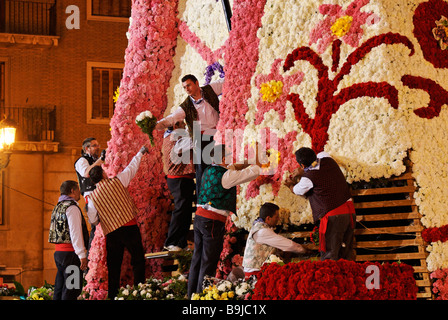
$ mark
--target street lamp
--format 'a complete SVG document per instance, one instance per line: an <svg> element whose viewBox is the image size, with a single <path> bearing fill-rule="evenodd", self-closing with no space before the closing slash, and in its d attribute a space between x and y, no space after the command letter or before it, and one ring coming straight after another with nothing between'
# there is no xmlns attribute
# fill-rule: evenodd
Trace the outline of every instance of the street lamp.
<svg viewBox="0 0 448 320"><path fill-rule="evenodd" d="M15 141L15 137L16 133L17 125L13 120L6 116L0 123L0 170L5 169L9 163L10 156L11 152L10 150L12 145Z"/></svg>

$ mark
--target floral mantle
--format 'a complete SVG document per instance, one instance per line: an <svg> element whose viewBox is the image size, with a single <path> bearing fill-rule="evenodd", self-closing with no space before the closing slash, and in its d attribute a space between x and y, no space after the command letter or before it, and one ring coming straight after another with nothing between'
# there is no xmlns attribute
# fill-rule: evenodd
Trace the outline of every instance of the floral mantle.
<svg viewBox="0 0 448 320"><path fill-rule="evenodd" d="M157 118L167 113L185 97L178 79L187 73L195 73L203 84L225 74L217 139L222 139L226 129L239 129L244 132L241 153L247 152L247 146L265 136L267 148L276 148L279 154L278 169L274 176L264 176L239 188L238 214L233 221L238 228L249 229L262 203L271 200L290 213L282 221L297 225L311 222L311 210L306 200L293 195L283 184L286 175L295 168L294 151L301 146L311 146L316 151L326 150L338 161L349 183L401 174L405 169L403 162L409 150L417 187L415 197L425 228L440 228L448 224L448 168L446 164L448 121L446 106L448 102L448 50L444 49L444 17L448 17L448 2L443 0L301 0L250 0L232 1L232 31L226 29L220 2L215 0L193 1L141 1L133 2L133 15L129 30L129 46L126 52L126 63L116 113L111 123L112 133L108 154L108 170L111 175L119 171L147 138L138 132L133 121L138 113L149 109ZM163 200L168 194L160 169L156 164L158 155L155 151L143 165L133 187L136 203L142 212L139 221L146 247L153 250L161 245L167 222L164 217L168 204ZM448 242L436 240L429 245L428 269L437 273L437 278L446 277L448 266ZM104 278L104 271L93 266L89 284ZM95 253L99 266L104 259L104 251ZM104 245L104 240L98 235L96 249ZM155 144L160 143L160 137L155 136Z"/></svg>

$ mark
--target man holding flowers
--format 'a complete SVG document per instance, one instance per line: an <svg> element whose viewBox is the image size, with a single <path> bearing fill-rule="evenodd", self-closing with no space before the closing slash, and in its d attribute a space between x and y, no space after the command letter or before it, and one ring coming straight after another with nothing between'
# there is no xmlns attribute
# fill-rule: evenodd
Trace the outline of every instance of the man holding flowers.
<svg viewBox="0 0 448 320"><path fill-rule="evenodd" d="M196 195L199 195L202 175L205 169L211 162L202 156L203 150L210 144L214 143L213 138L219 118L219 103L220 101L218 96L222 94L222 90L224 79L220 79L205 86L201 87L197 79L194 75L188 74L181 79L183 87L188 96L174 112L168 116L158 121L154 129L161 130L174 126L176 122L185 120L187 124L189 133L194 142L194 158L196 181Z"/></svg>

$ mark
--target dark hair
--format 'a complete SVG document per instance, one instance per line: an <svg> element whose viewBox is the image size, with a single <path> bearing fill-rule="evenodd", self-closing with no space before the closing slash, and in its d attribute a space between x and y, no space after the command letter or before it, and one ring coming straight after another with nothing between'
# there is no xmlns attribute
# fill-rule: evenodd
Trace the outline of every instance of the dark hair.
<svg viewBox="0 0 448 320"><path fill-rule="evenodd" d="M96 184L102 180L103 178L103 168L100 166L94 166L89 172L90 179L91 179L94 184Z"/></svg>
<svg viewBox="0 0 448 320"><path fill-rule="evenodd" d="M69 195L71 194L73 189L75 189L75 190L79 188L78 183L78 182L71 180L67 180L62 183L60 187L60 194L63 195Z"/></svg>
<svg viewBox="0 0 448 320"><path fill-rule="evenodd" d="M91 142L97 139L93 137L88 137L90 138L86 138L83 142L82 145L82 149L81 154L84 155L86 147L90 147Z"/></svg>
<svg viewBox="0 0 448 320"><path fill-rule="evenodd" d="M225 144L217 144L219 145L214 145L213 149L211 150L210 155L214 163L220 163L226 154L227 151L226 146Z"/></svg>
<svg viewBox="0 0 448 320"><path fill-rule="evenodd" d="M188 75L183 76L181 80L183 82L188 81L186 80L191 80L195 83L199 81L197 79L194 75L190 74L186 74Z"/></svg>
<svg viewBox="0 0 448 320"><path fill-rule="evenodd" d="M267 217L271 217L274 216L274 215L279 208L276 204L270 203L269 202L263 204L260 209L259 215L260 219L261 217L265 222Z"/></svg>
<svg viewBox="0 0 448 320"><path fill-rule="evenodd" d="M315 153L312 149L305 147L303 147L301 148L295 152L296 160L299 164L303 164L305 167L309 167L317 158Z"/></svg>

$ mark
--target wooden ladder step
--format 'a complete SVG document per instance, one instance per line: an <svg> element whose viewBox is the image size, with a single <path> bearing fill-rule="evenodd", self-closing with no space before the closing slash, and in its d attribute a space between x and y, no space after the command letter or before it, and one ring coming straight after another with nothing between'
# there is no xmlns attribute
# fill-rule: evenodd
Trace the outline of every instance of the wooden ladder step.
<svg viewBox="0 0 448 320"><path fill-rule="evenodd" d="M419 219L421 218L421 214L416 211L412 212L397 213L385 214L379 214L361 215L357 215L356 218L357 222L366 221L381 221L398 220L415 219Z"/></svg>
<svg viewBox="0 0 448 320"><path fill-rule="evenodd" d="M413 199L407 199L405 200L394 200L380 201L364 202L354 203L355 210L356 209L361 209L376 208L391 207L410 206L414 206L415 204L415 200Z"/></svg>
<svg viewBox="0 0 448 320"><path fill-rule="evenodd" d="M406 193L414 193L416 189L414 186L405 186L401 187L379 188L365 189L361 189L351 190L351 192L352 196L356 196L377 195L389 194Z"/></svg>
<svg viewBox="0 0 448 320"><path fill-rule="evenodd" d="M357 235L383 234L398 234L416 232L421 232L424 228L420 225L416 225L412 226L407 226L389 227L371 228L359 229L355 229L354 234Z"/></svg>
<svg viewBox="0 0 448 320"><path fill-rule="evenodd" d="M423 243L421 239L416 238L416 239L395 240L373 241L360 241L358 240L355 245L355 248L378 248L395 247L416 246L423 246Z"/></svg>
<svg viewBox="0 0 448 320"><path fill-rule="evenodd" d="M415 253L401 253L383 254L361 255L357 255L356 257L356 261L389 261L396 260L394 261L401 260L399 261L406 260L410 260L426 258L425 254L424 254L417 252Z"/></svg>

